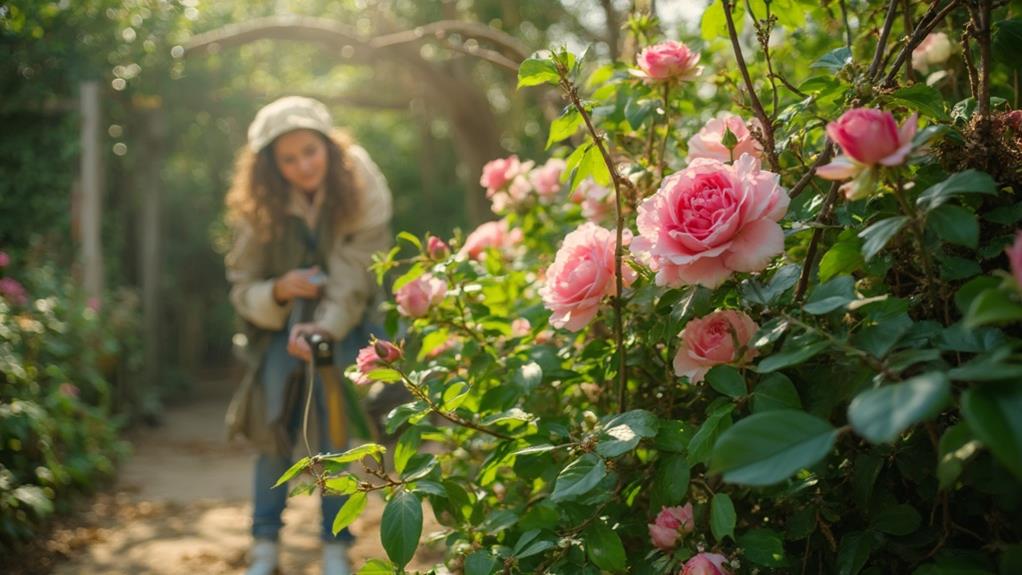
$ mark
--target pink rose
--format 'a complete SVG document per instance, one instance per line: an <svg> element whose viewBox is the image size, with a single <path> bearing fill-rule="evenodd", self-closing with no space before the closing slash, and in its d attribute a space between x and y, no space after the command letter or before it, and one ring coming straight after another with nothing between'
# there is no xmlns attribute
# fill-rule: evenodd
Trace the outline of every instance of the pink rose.
<svg viewBox="0 0 1022 575"><path fill-rule="evenodd" d="M664 179L658 191L640 204L637 219L639 234L632 243L632 252L656 271L656 284L672 286L696 284L712 288L722 284L733 272L754 272L764 269L771 259L783 251L784 235L778 222L786 212L790 200L776 174L761 170L759 160L752 155L744 155L731 165L708 159L696 159L686 168Z"/></svg>
<svg viewBox="0 0 1022 575"><path fill-rule="evenodd" d="M23 305L27 303L28 299L27 292L20 282L12 278L6 277L0 279L0 294L11 303L17 305Z"/></svg>
<svg viewBox="0 0 1022 575"><path fill-rule="evenodd" d="M506 158L496 159L491 161L484 165L483 171L480 181L480 185L487 189L489 198L493 191L499 190L503 188L518 175L523 172L522 165L517 155L512 155Z"/></svg>
<svg viewBox="0 0 1022 575"><path fill-rule="evenodd" d="M447 256L450 251L449 246L443 240L436 236L430 235L427 241L427 252L430 258L435 259L441 259Z"/></svg>
<svg viewBox="0 0 1022 575"><path fill-rule="evenodd" d="M599 223L609 216L614 210L612 193L609 188L599 185L591 178L587 178L579 183L569 198L572 202L580 204L583 217L592 222Z"/></svg>
<svg viewBox="0 0 1022 575"><path fill-rule="evenodd" d="M637 58L637 64L645 78L656 81L689 80L699 75L703 68L697 65L701 57L698 53L691 50L683 43L672 40L668 40L648 47L641 51Z"/></svg>
<svg viewBox="0 0 1022 575"><path fill-rule="evenodd" d="M673 365L676 375L688 377L691 383L699 383L712 366L724 364L745 364L756 356L756 351L749 347L750 340L758 329L758 325L745 313L737 310L720 310L703 317L689 321L681 333L681 344L674 358Z"/></svg>
<svg viewBox="0 0 1022 575"><path fill-rule="evenodd" d="M86 307L90 310L97 313L101 310L102 306L102 300L98 297L94 296L87 299L86 303Z"/></svg>
<svg viewBox="0 0 1022 575"><path fill-rule="evenodd" d="M64 383L59 386L58 391L63 395L73 398L78 398L80 395L80 391L78 387L73 384L68 383Z"/></svg>
<svg viewBox="0 0 1022 575"><path fill-rule="evenodd" d="M928 34L912 52L911 56L912 68L921 72L927 72L931 66L939 65L945 63L951 55L952 47L948 36L942 32Z"/></svg>
<svg viewBox="0 0 1022 575"><path fill-rule="evenodd" d="M10 263L10 257L5 251L0 251L0 268L7 267Z"/></svg>
<svg viewBox="0 0 1022 575"><path fill-rule="evenodd" d="M520 338L528 335L531 329L531 323L526 318L516 318L511 323L510 328L512 337Z"/></svg>
<svg viewBox="0 0 1022 575"><path fill-rule="evenodd" d="M553 312L549 322L556 327L562 327L572 331L578 331L591 321L599 310L604 297L616 293L615 257L616 233L588 222L566 235L553 263L545 272L545 284L539 291L546 307ZM623 282L626 286L631 284L636 276L635 270L623 265Z"/></svg>
<svg viewBox="0 0 1022 575"><path fill-rule="evenodd" d="M1002 114L1001 117L1002 121L1011 129L1018 133L1022 132L1022 110L1014 110Z"/></svg>
<svg viewBox="0 0 1022 575"><path fill-rule="evenodd" d="M1011 272L1015 279L1019 289L1022 289L1022 230L1017 232L1015 241L1013 245L1005 250L1009 260Z"/></svg>
<svg viewBox="0 0 1022 575"><path fill-rule="evenodd" d="M726 114L720 117L712 119L695 135L688 142L688 163L697 158L706 158L713 159L723 162L730 162L738 159L744 154L749 154L758 158L762 157L762 146L752 135L745 122L739 115ZM737 142L733 150L733 155L723 143L726 127L735 135Z"/></svg>
<svg viewBox="0 0 1022 575"><path fill-rule="evenodd" d="M402 352L395 344L385 340L376 340L360 350L356 359L356 367L359 375L354 379L356 384L367 385L372 383L369 375L373 370L386 367L402 357Z"/></svg>
<svg viewBox="0 0 1022 575"><path fill-rule="evenodd" d="M428 358L433 359L453 349L459 342L458 337L452 334L442 343L430 351L427 355Z"/></svg>
<svg viewBox="0 0 1022 575"><path fill-rule="evenodd" d="M837 121L828 124L826 130L829 137L840 146L844 154L835 158L828 164L817 169L817 175L822 178L832 180L854 179L840 187L848 199L859 199L867 196L874 190L876 173L870 169L878 165L895 166L904 163L912 148L912 142L917 129L917 115L913 114L899 128L892 114L878 109L857 108L846 111Z"/></svg>
<svg viewBox="0 0 1022 575"><path fill-rule="evenodd" d="M510 229L506 219L483 223L467 237L464 244L459 252L460 255L464 255L471 259L477 260L481 258L488 247L506 251L522 241L522 232L519 228Z"/></svg>
<svg viewBox="0 0 1022 575"><path fill-rule="evenodd" d="M416 318L425 316L431 307L441 302L446 294L447 287L445 282L427 273L407 283L397 290L395 297L399 313L407 317Z"/></svg>
<svg viewBox="0 0 1022 575"><path fill-rule="evenodd" d="M699 553L687 561L679 575L730 575L730 573L724 566L728 559L722 555L711 553Z"/></svg>
<svg viewBox="0 0 1022 575"><path fill-rule="evenodd" d="M674 548L680 536L690 533L694 530L693 506L689 503L683 506L668 507L664 506L653 522L648 525L649 533L653 544L660 549L667 551Z"/></svg>
<svg viewBox="0 0 1022 575"><path fill-rule="evenodd" d="M541 199L548 201L554 197L561 188L561 183L560 179L566 165L564 160L557 158L551 158L543 165L531 171L528 177L533 189L537 192Z"/></svg>

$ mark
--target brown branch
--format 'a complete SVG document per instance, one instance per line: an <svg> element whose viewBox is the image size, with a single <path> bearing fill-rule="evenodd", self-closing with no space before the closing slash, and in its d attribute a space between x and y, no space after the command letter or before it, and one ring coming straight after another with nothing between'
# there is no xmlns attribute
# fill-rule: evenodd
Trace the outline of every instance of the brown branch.
<svg viewBox="0 0 1022 575"><path fill-rule="evenodd" d="M889 6L871 64L868 70L868 77L870 81L874 81L879 73L882 59L890 32L895 18L897 6L899 0L890 0Z"/></svg>
<svg viewBox="0 0 1022 575"><path fill-rule="evenodd" d="M624 221L621 188L626 179L618 173L611 156L594 126L588 112L580 100L576 86L568 79L568 71L561 62L555 61L560 77L560 85L574 107L581 115L594 144L598 149L611 176L615 194L616 231L615 254L615 295L613 299L613 305L615 312L615 338L618 354L618 401L619 413L627 410L626 390L627 386L626 355L624 344L623 315L623 293L624 289L622 272L623 264L623 240Z"/></svg>
<svg viewBox="0 0 1022 575"><path fill-rule="evenodd" d="M732 13L733 0L721 0L723 7L729 34L735 57L747 89L754 112L761 125L763 138L763 145L773 172L779 172L780 168L776 155L774 141L773 127L757 95L739 43Z"/></svg>
<svg viewBox="0 0 1022 575"><path fill-rule="evenodd" d="M978 22L977 38L980 48L980 60L978 110L980 118L979 127L980 140L984 143L986 154L985 163L990 164L991 120L990 92L991 36L991 0L979 0L979 6L977 10Z"/></svg>
<svg viewBox="0 0 1022 575"><path fill-rule="evenodd" d="M828 162L832 157L834 150L833 143L828 139L823 150L809 169L792 187L789 191L789 197L793 198L799 195L812 180L818 168Z"/></svg>
<svg viewBox="0 0 1022 575"><path fill-rule="evenodd" d="M478 22L455 20L443 20L423 25L410 30L387 34L369 40L368 44L374 48L385 48L399 44L409 43L434 37L438 39L443 39L453 34L479 41L485 41L496 46L507 56L520 62L528 57L531 52L528 47L512 36L502 31Z"/></svg>
<svg viewBox="0 0 1022 575"><path fill-rule="evenodd" d="M833 182L824 201L816 221L820 225L814 229L801 272L794 298L796 304L800 303L808 288L809 280L814 264L824 229L824 225L830 217L840 188L840 182Z"/></svg>
<svg viewBox="0 0 1022 575"><path fill-rule="evenodd" d="M919 22L909 39L900 51L883 83L885 87L892 86L901 67L914 49L937 25L941 21L958 5L959 0L950 0L946 6L938 11L939 0L935 0L928 11Z"/></svg>

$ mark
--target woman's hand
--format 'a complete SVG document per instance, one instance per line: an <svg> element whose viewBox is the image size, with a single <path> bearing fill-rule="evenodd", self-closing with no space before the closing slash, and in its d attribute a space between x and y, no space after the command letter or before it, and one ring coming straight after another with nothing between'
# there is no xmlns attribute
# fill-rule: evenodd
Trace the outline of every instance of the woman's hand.
<svg viewBox="0 0 1022 575"><path fill-rule="evenodd" d="M314 323L298 323L293 326L289 335L287 350L290 355L306 362L310 361L311 357L311 349L304 336L318 333L329 339L330 335L321 327Z"/></svg>
<svg viewBox="0 0 1022 575"><path fill-rule="evenodd" d="M322 273L317 265L310 268L291 270L276 280L273 285L273 296L276 301L281 304L296 298L315 299L319 294L323 282L318 279Z"/></svg>

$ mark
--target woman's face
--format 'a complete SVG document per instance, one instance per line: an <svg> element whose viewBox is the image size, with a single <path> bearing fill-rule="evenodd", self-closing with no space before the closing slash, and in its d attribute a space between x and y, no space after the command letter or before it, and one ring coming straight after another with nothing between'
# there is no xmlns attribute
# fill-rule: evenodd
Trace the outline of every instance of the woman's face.
<svg viewBox="0 0 1022 575"><path fill-rule="evenodd" d="M313 130L301 129L283 134L275 140L273 149L276 165L286 181L291 185L303 191L312 192L320 187L326 176L328 164L328 154L326 146L321 136Z"/></svg>

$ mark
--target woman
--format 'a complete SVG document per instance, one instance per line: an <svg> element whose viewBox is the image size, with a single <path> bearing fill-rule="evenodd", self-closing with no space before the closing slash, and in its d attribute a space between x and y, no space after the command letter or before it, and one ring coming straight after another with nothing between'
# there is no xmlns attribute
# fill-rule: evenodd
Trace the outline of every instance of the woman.
<svg viewBox="0 0 1022 575"><path fill-rule="evenodd" d="M227 276L231 286L230 299L246 328L244 353L249 370L231 405L227 418L230 434L246 436L259 451L255 470L252 532L254 539L248 575L270 575L278 566L278 535L288 487L272 488L279 477L290 467L295 444L300 442L307 389L302 371L311 354L305 336L318 333L336 342L333 357L339 366L350 364L367 338L365 315L375 294L375 283L368 269L373 253L390 248L392 201L385 179L365 151L335 130L325 105L309 98L283 97L260 110L248 131L248 145L239 158L227 200L228 216L237 237L226 259ZM346 414L333 395L323 391L322 381L313 386L314 408L308 437L319 451L344 450L345 434L336 432ZM347 575L350 571L346 552L352 536L346 529L334 537L331 526L344 498L322 497L323 568L326 575Z"/></svg>

